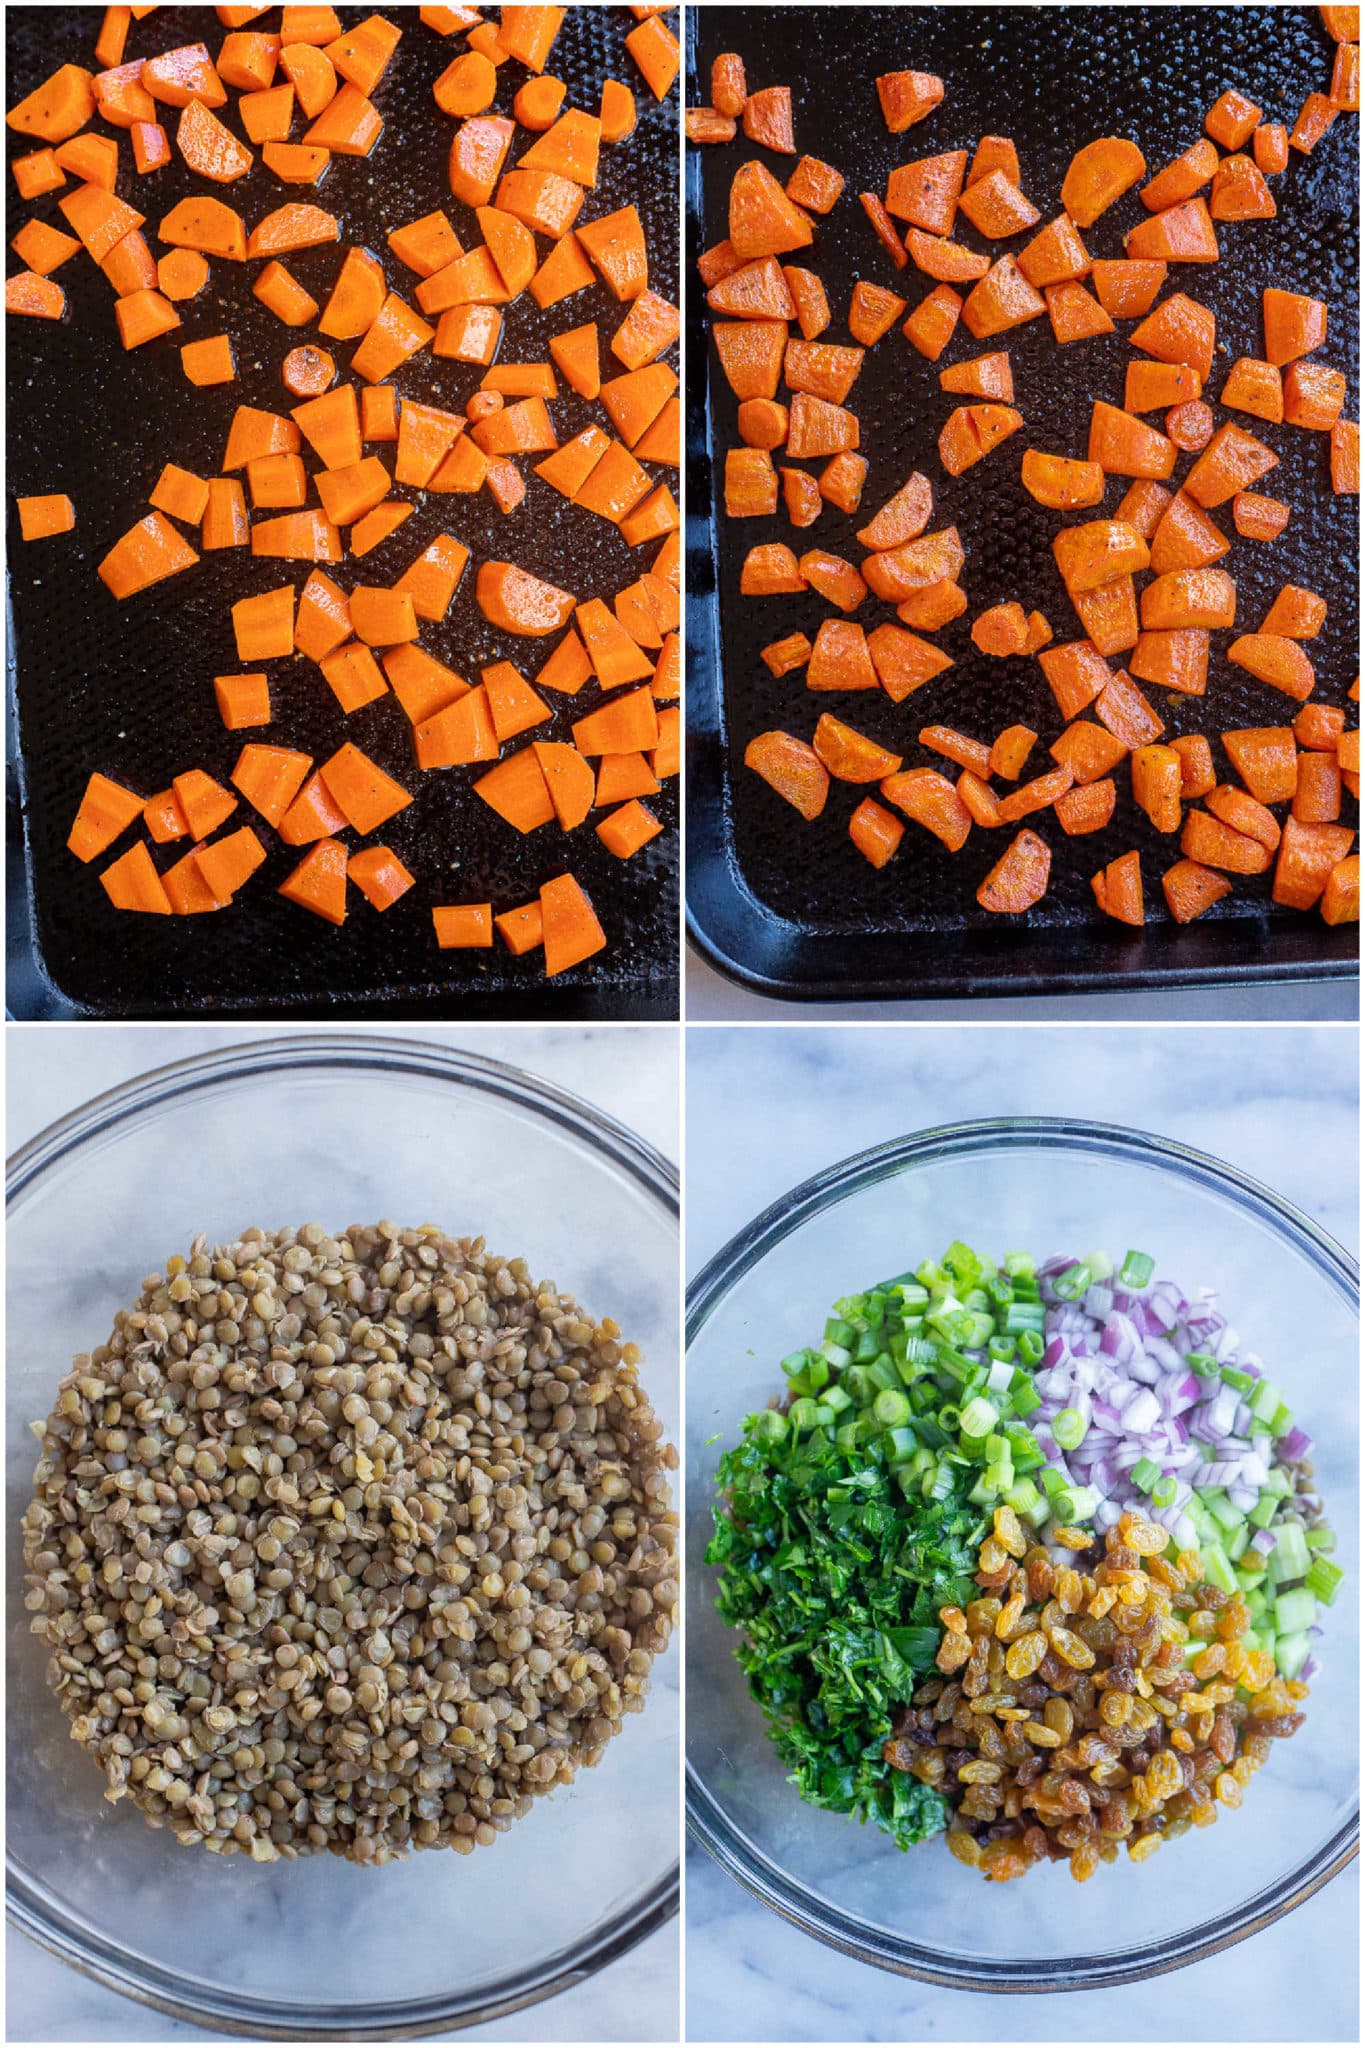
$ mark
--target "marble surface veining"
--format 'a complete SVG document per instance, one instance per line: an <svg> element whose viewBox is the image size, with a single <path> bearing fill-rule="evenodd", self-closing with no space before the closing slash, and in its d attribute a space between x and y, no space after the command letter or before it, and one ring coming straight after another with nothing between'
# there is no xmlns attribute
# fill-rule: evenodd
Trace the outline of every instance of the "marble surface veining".
<svg viewBox="0 0 1365 2048"><path fill-rule="evenodd" d="M1180 1139L1269 1183L1354 1251L1358 1224L1357 1033L1349 1027L982 1027L691 1028L686 1075L687 1269L690 1276L760 1209L812 1173L888 1137L964 1117L1045 1113L1106 1120ZM1358 2039L1359 1888L1355 1864L1294 1914L1220 1956L1127 1989L1008 1998L941 1990L860 1964L809 1938L748 1896L694 1845L686 1862L687 2032L691 2040L836 2041L1104 2040L1339 2041ZM1353 1375L1326 1397L1355 1434L1358 1393Z"/></svg>
<svg viewBox="0 0 1365 2048"><path fill-rule="evenodd" d="M526 1069L584 1097L634 1130L670 1159L678 1156L677 1034L673 1027L395 1027L385 1033L476 1051ZM101 1091L168 1062L273 1033L266 1028L69 1026L11 1026L8 1035L7 1139L9 1151ZM680 1991L678 1924L676 1919L608 1968L547 2002L454 2039L557 2042L677 2039ZM8 1933L6 2038L11 2041L218 2041L222 2036L165 2017L82 1977L19 1935ZM668 1662L669 1679L676 1681L676 1651Z"/></svg>

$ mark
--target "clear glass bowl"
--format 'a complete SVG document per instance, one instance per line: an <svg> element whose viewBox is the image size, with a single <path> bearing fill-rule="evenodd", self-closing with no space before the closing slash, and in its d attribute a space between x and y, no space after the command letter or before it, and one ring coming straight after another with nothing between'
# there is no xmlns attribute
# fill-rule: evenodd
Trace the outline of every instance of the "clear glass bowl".
<svg viewBox="0 0 1365 2048"><path fill-rule="evenodd" d="M687 1811L689 1827L727 1872L793 1924L855 1958L956 1989L1045 1992L1133 1982L1204 1957L1269 1925L1335 1876L1357 1852L1358 1588L1348 1579L1332 1612L1305 1725L1254 1780L1244 1808L1180 1839L1146 1867L1120 1862L1078 1886L1063 1865L1040 1868L1014 1884L990 1887L933 1841L902 1855L880 1832L803 1803L786 1779L714 1606L714 1574L705 1564L717 1459L748 1414L782 1384L777 1361L819 1331L834 1299L940 1250L955 1237L998 1252L1019 1245L1038 1252L1141 1248L1186 1285L1213 1284L1247 1344L1268 1358L1300 1422L1316 1437L1319 1477L1348 1568L1358 1560L1356 1265L1306 1216L1232 1168L1158 1137L1071 1120L1005 1118L913 1134L836 1165L775 1203L711 1261L689 1290L687 1388Z"/></svg>
<svg viewBox="0 0 1365 2048"><path fill-rule="evenodd" d="M644 1382L674 1442L679 1408L676 1169L636 1136L581 1100L509 1065L407 1039L303 1034L254 1041L161 1069L101 1097L38 1136L10 1162L8 1225L8 1904L12 1921L52 1952L114 1988L178 2017L245 2036L367 2039L426 2034L507 2014L580 1981L667 1921L678 1910L678 1654L659 1660L647 1709L629 1720L601 1763L473 1857L431 1851L373 1871L322 1856L272 1866L185 1849L127 1805L106 1804L100 1775L74 1744L44 1681L45 1646L27 1630L18 1529L38 1451L27 1424L44 1415L73 1354L103 1339L143 1278L200 1230L221 1240L254 1223L436 1222L453 1233L478 1233L618 1321L645 1351Z"/></svg>

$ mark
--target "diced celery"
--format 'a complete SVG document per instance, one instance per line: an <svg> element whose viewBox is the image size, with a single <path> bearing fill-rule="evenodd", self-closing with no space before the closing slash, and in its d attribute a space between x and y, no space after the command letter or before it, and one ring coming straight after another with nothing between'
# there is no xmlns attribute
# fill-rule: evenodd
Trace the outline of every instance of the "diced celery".
<svg viewBox="0 0 1365 2048"><path fill-rule="evenodd" d="M1219 1542L1209 1542L1202 1546L1201 1553L1206 1580L1229 1594L1236 1593L1239 1589L1231 1564Z"/></svg>
<svg viewBox="0 0 1365 2048"><path fill-rule="evenodd" d="M1277 1636L1282 1637L1311 1627L1315 1621L1316 1602L1312 1593L1305 1587L1298 1587L1279 1594L1275 1601L1275 1624Z"/></svg>
<svg viewBox="0 0 1365 2048"><path fill-rule="evenodd" d="M1229 1532L1236 1531L1242 1524L1244 1518L1228 1499L1226 1493L1221 1489L1213 1489L1206 1501L1208 1513L1218 1527Z"/></svg>
<svg viewBox="0 0 1365 2048"><path fill-rule="evenodd" d="M1330 1552L1335 1551L1337 1541L1335 1531L1328 1526L1307 1530L1306 1541L1311 1551Z"/></svg>
<svg viewBox="0 0 1365 2048"><path fill-rule="evenodd" d="M1257 1529L1265 1529L1269 1527L1279 1506L1279 1496L1266 1489L1262 1489L1256 1505L1251 1511L1248 1518L1252 1526Z"/></svg>
<svg viewBox="0 0 1365 2048"><path fill-rule="evenodd" d="M1273 1647L1277 1669L1285 1680L1296 1679L1311 1651L1311 1642L1306 1630L1297 1629L1279 1635Z"/></svg>
<svg viewBox="0 0 1365 2048"><path fill-rule="evenodd" d="M1310 1559L1302 1527L1296 1521L1283 1523L1277 1532L1273 1555L1278 1576L1282 1579L1301 1579L1309 1569Z"/></svg>
<svg viewBox="0 0 1365 2048"><path fill-rule="evenodd" d="M1240 1563L1250 1544L1251 1533L1245 1521L1242 1521L1238 1529L1226 1531L1224 1542L1224 1549L1230 1561L1235 1565Z"/></svg>
<svg viewBox="0 0 1365 2048"><path fill-rule="evenodd" d="M1275 1383L1266 1378L1255 1383L1247 1398L1253 1415L1269 1423L1283 1399L1281 1391Z"/></svg>
<svg viewBox="0 0 1365 2048"><path fill-rule="evenodd" d="M1318 1555L1313 1561L1306 1575L1305 1584L1319 1602L1328 1607L1334 1603L1337 1590L1344 1575L1342 1569L1325 1556Z"/></svg>

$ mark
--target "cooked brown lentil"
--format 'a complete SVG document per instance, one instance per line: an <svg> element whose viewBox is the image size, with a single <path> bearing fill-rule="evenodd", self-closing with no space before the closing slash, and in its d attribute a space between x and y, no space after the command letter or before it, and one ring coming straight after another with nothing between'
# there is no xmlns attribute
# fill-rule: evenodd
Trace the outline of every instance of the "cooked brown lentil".
<svg viewBox="0 0 1365 2048"><path fill-rule="evenodd" d="M882 1754L954 1803L946 1844L953 1855L997 1882L1021 1875L1038 1861L1069 1859L1072 1876L1083 1881L1125 1845L1130 1859L1141 1862L1191 1826L1211 1826L1221 1805L1238 1807L1245 1786L1270 1753L1272 1739L1294 1734L1304 1717L1293 1709L1308 1687L1278 1679L1270 1654L1243 1646L1249 1618L1244 1601L1202 1581L1197 1553L1167 1557L1167 1531L1127 1513L1099 1546L1082 1529L1056 1532L1075 1563L1056 1565L1046 1549L1030 1543L1013 1509L1003 1506L979 1552L977 1579L983 1597L940 1613L945 1632L936 1658L941 1677L927 1681L899 1717ZM1193 1639L1205 1645L1188 1663L1185 1646Z"/></svg>
<svg viewBox="0 0 1365 2048"><path fill-rule="evenodd" d="M417 1848L486 1846L543 1795L598 1761L626 1715L642 1707L652 1660L668 1643L678 1601L677 1526L667 1477L678 1461L638 1382L639 1352L609 1319L594 1323L566 1294L474 1241L383 1223L333 1236L312 1223L211 1249L203 1237L148 1280L105 1344L75 1360L46 1423L24 1534L32 1627L51 1647L49 1678L77 1740L105 1771L109 1800L126 1798L184 1842L267 1861L323 1851L377 1865Z"/></svg>

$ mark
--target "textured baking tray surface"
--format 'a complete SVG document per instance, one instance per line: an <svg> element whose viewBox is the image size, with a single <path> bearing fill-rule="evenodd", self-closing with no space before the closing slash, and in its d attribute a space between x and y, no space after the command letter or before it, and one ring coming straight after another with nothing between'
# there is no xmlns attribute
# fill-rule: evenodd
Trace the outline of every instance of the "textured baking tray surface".
<svg viewBox="0 0 1365 2048"><path fill-rule="evenodd" d="M291 580L301 592L309 565L254 561L246 549L203 554L199 567L116 606L94 573L110 544L137 520L165 461L216 475L235 404L288 409L279 364L313 329L286 329L249 292L260 265L218 264L174 334L126 356L119 345L109 284L82 252L58 273L71 305L65 322L8 321L8 469L11 494L68 492L78 512L72 535L25 546L10 523L10 1007L25 1015L148 1016L190 1012L674 1016L677 1008L677 781L649 801L667 830L628 863L607 854L589 825L567 838L552 826L524 839L475 796L469 769L421 775L412 766L409 723L392 694L344 718L321 672L304 657L271 664L272 727L244 736L223 731L213 703L212 676L239 670L229 612L235 599ZM275 894L298 859L243 802L230 824L252 822L269 858L236 907L210 917L170 920L119 914L63 845L87 778L96 767L149 795L195 764L226 782L244 737L295 745L322 760L351 739L417 796L380 834L418 876L418 888L381 917L353 890L340 931ZM389 583L443 530L471 548L471 560L444 624L422 623L421 645L464 675L502 657L532 676L553 643L499 637L473 600L478 562L508 558L582 597L616 591L648 564L607 522L576 513L522 461L528 495L506 519L487 495L430 495L380 548L331 571L343 583ZM481 239L471 211L450 197L445 164L454 122L434 106L431 83L465 41L438 37L402 7L403 39L375 98L386 128L369 160L334 159L318 191L282 186L259 162L224 194L250 224L292 197L313 198L341 218L342 247L359 241L383 257L390 285L410 300L416 280L385 247L389 230L441 205L467 248ZM591 217L634 202L645 224L653 288L677 300L677 93L658 106L623 45L633 19L625 7L575 7L555 42L550 68L568 84L567 104L596 110L602 77L617 76L635 90L639 121L628 143L603 149L600 182L583 210ZM436 952L429 905L489 898L503 911L567 868L587 889L609 939L606 951L547 985L538 954ZM101 10L7 9L8 105L66 60L90 63ZM500 361L545 358L548 335L596 318L604 352L623 311L598 283L543 313L526 294L506 319ZM211 8L162 8L131 29L127 59L201 39L216 55L224 32ZM423 353L393 379L402 395L460 411L483 371ZM148 216L147 238L178 199L203 188L179 163L137 178L124 136L119 193ZM183 377L180 343L228 330L239 366L234 385L198 392ZM341 262L338 245L290 254L286 265L322 304ZM601 415L561 384L551 412L561 442ZM557 715L536 736L561 740L596 697L591 685L577 699L549 696ZM15 203L11 179L10 234L31 214L65 228L55 193L33 204ZM508 63L496 106L505 112L524 68ZM355 343L329 343L343 375ZM33 144L9 130L11 158ZM348 26L369 10L339 9Z"/></svg>
<svg viewBox="0 0 1365 2048"><path fill-rule="evenodd" d="M1179 852L1137 809L1122 771L1115 819L1104 833L1071 840L1043 813L1053 857L1049 894L1024 920L993 919L975 903L975 890L1012 835L976 831L956 857L911 823L895 860L878 873L851 846L846 824L861 792L835 782L823 817L808 826L742 764L747 741L771 726L809 737L823 708L919 763L919 728L942 722L989 741L1006 723L1025 722L1042 735L1025 774L1041 772L1062 722L1037 660L994 661L975 652L968 629L982 609L1011 597L1044 611L1059 642L1081 636L1050 552L1062 516L1033 503L1018 481L1023 448L1084 456L1092 398L1121 403L1131 321L1111 336L1058 348L1047 318L978 344L961 324L939 365L924 361L894 327L868 354L850 398L871 467L857 515L828 507L802 535L777 516L727 521L720 508L725 448L739 444L735 402L711 348L696 338L688 371L689 907L692 935L717 966L771 993L815 997L1134 987L1354 972L1357 934L1271 905L1268 877L1243 882L1200 923L1180 930L1166 918L1158 878ZM797 147L844 172L846 191L802 255L824 280L834 320L821 341L846 343L849 294L858 277L894 289L914 307L934 284L912 266L895 273L858 204L859 190L882 191L894 165L1008 133L1018 146L1023 188L1047 223L1060 211L1060 183L1076 147L1100 134L1132 135L1154 173L1200 135L1205 112L1225 86L1237 86L1290 126L1307 91L1326 88L1334 51L1312 8L785 8L778 12L706 7L691 17L689 105L708 101L711 59L725 49L744 56L749 87L791 85ZM740 569L749 546L774 539L863 559L853 532L918 468L934 485L933 529L955 522L965 543L967 612L934 638L956 664L897 707L879 693L810 694L800 672L774 681L759 658L765 644L835 614L818 596L740 598ZM1220 264L1171 267L1165 290L1182 289L1216 311L1219 348L1209 389L1215 402L1233 358L1261 353L1260 289L1270 283L1324 297L1332 308L1325 359L1350 375L1346 416L1357 417L1357 120L1343 114L1314 154L1271 181L1280 211L1274 222L1219 223ZM1282 458L1262 487L1293 506L1289 529L1272 547L1232 536L1240 631L1254 631L1283 582L1303 583L1329 599L1328 621L1311 650L1321 700L1340 703L1357 669L1358 499L1330 494L1325 435L1245 420ZM1009 348L1023 430L958 479L943 473L936 435L957 399L939 391L938 369L993 348ZM1222 659L1227 633L1215 634L1205 699L1150 692L1170 735L1290 722L1294 704ZM737 164L758 155L784 183L794 161L742 142L689 150L687 281L690 340L709 324L694 257L726 234L727 191ZM1135 845L1141 851L1149 924L1135 934L1098 917L1088 879L1103 862ZM931 117L897 137L885 131L873 79L897 67L940 73L946 98ZM1131 191L1083 236L1093 256L1121 256L1123 234L1147 214ZM1018 252L1028 236L988 245L962 217L953 234L974 248ZM1112 516L1128 480L1110 478L1102 508L1078 517ZM855 614L869 628L895 612L872 597ZM1232 535L1229 507L1213 516Z"/></svg>

